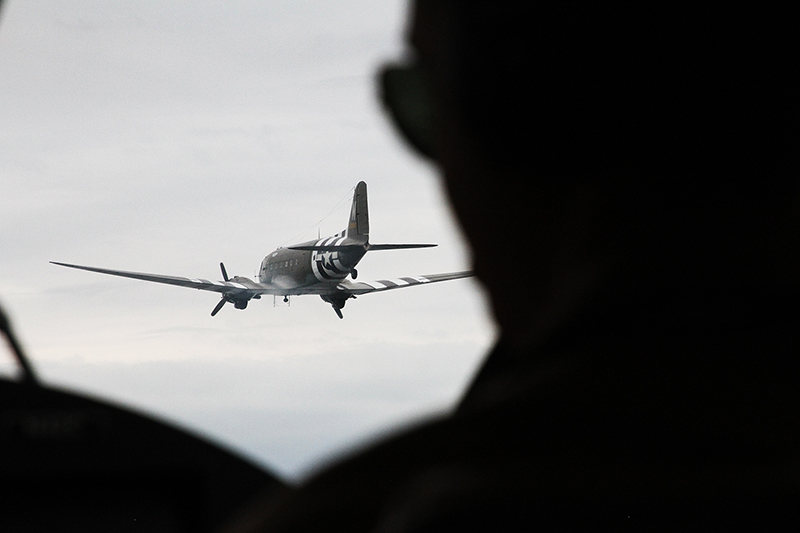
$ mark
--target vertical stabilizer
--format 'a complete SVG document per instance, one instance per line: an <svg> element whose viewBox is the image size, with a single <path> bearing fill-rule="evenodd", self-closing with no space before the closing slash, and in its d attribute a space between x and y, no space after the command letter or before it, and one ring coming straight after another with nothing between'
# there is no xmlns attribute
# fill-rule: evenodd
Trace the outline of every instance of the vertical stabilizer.
<svg viewBox="0 0 800 533"><path fill-rule="evenodd" d="M351 210L348 226L345 232L347 238L361 242L368 243L369 235L369 222L367 196L367 187L365 182L361 181L356 185Z"/></svg>

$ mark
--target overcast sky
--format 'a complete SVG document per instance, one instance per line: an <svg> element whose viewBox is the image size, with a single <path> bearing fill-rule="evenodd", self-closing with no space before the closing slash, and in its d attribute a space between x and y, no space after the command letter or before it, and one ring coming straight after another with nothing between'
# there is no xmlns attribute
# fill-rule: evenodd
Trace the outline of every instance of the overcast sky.
<svg viewBox="0 0 800 533"><path fill-rule="evenodd" d="M344 229L354 184L368 182L372 242L438 242L435 249L368 253L358 268L363 280L469 269L468 251L451 216L434 169L405 150L385 119L375 96L374 73L381 62L402 56L405 1L90 1L7 0L4 4L0 31L0 299L44 380L137 407L217 440L288 479L298 479L315 466L404 423L452 406L491 344L494 333L479 286L470 279L364 296L348 302L342 321L317 297L295 297L288 308L264 297L241 312L227 305L214 319L209 314L219 299L215 294L61 268L47 263L51 260L172 275L221 279L217 263L224 261L229 274L252 277L262 258L276 247Z"/></svg>

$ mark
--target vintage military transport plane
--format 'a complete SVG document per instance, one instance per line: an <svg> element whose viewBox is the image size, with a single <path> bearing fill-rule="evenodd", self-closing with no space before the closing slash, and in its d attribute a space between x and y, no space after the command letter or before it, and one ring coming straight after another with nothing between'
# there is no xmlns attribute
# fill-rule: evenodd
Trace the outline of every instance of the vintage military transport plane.
<svg viewBox="0 0 800 533"><path fill-rule="evenodd" d="M368 251L420 248L436 246L435 244L369 244L369 224L366 183L362 181L355 188L349 222L346 230L331 237L279 248L265 257L261 264L257 282L241 276L228 277L224 264L220 263L223 281L215 281L115 270L56 262L51 263L62 266L118 276L221 293L222 298L211 312L212 317L229 301L238 309L245 309L251 299L260 299L262 295L283 296L285 302L291 295L319 295L325 302L330 303L339 318L344 318L341 311L347 300L363 294L473 276L470 271L398 278L366 282L356 282L357 273L356 266Z"/></svg>

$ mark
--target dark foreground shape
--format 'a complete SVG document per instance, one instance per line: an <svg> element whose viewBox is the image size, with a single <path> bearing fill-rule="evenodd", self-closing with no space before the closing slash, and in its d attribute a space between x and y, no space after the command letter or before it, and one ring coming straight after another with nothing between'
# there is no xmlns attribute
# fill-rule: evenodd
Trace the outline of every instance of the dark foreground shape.
<svg viewBox="0 0 800 533"><path fill-rule="evenodd" d="M115 531L200 532L217 530L236 509L256 496L280 491L284 485L271 475L215 445L170 426L129 410L67 392L0 379L0 473L4 493L0 518L0 531Z"/></svg>

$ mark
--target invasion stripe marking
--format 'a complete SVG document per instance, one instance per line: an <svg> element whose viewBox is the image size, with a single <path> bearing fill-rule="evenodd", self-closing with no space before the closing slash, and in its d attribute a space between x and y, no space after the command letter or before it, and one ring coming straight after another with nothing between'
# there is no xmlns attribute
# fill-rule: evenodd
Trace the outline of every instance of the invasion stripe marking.
<svg viewBox="0 0 800 533"><path fill-rule="evenodd" d="M387 288L380 282L374 281L376 282L363 282L364 284L369 286L373 288L374 289L382 289Z"/></svg>
<svg viewBox="0 0 800 533"><path fill-rule="evenodd" d="M242 284L235 282L226 282L222 284L229 287L247 289L248 287Z"/></svg>
<svg viewBox="0 0 800 533"><path fill-rule="evenodd" d="M410 284L428 283L430 280L424 277L421 276L417 277L406 277L400 278L406 281Z"/></svg>
<svg viewBox="0 0 800 533"><path fill-rule="evenodd" d="M383 284L388 288L393 288L398 286L398 284L390 280L381 280L378 282Z"/></svg>
<svg viewBox="0 0 800 533"><path fill-rule="evenodd" d="M328 272L324 267L315 269L315 274L318 274L317 277L321 281L328 281L337 279L341 279L343 277L335 277Z"/></svg>
<svg viewBox="0 0 800 533"><path fill-rule="evenodd" d="M240 283L234 282L227 282L211 281L203 279L183 278L187 281L194 283L208 285L213 285L217 286L235 288L244 289L248 289L247 286Z"/></svg>
<svg viewBox="0 0 800 533"><path fill-rule="evenodd" d="M324 262L323 264L323 268L330 273L334 275L341 275L346 276L347 272L338 268L335 263L332 262L330 266L324 265Z"/></svg>

